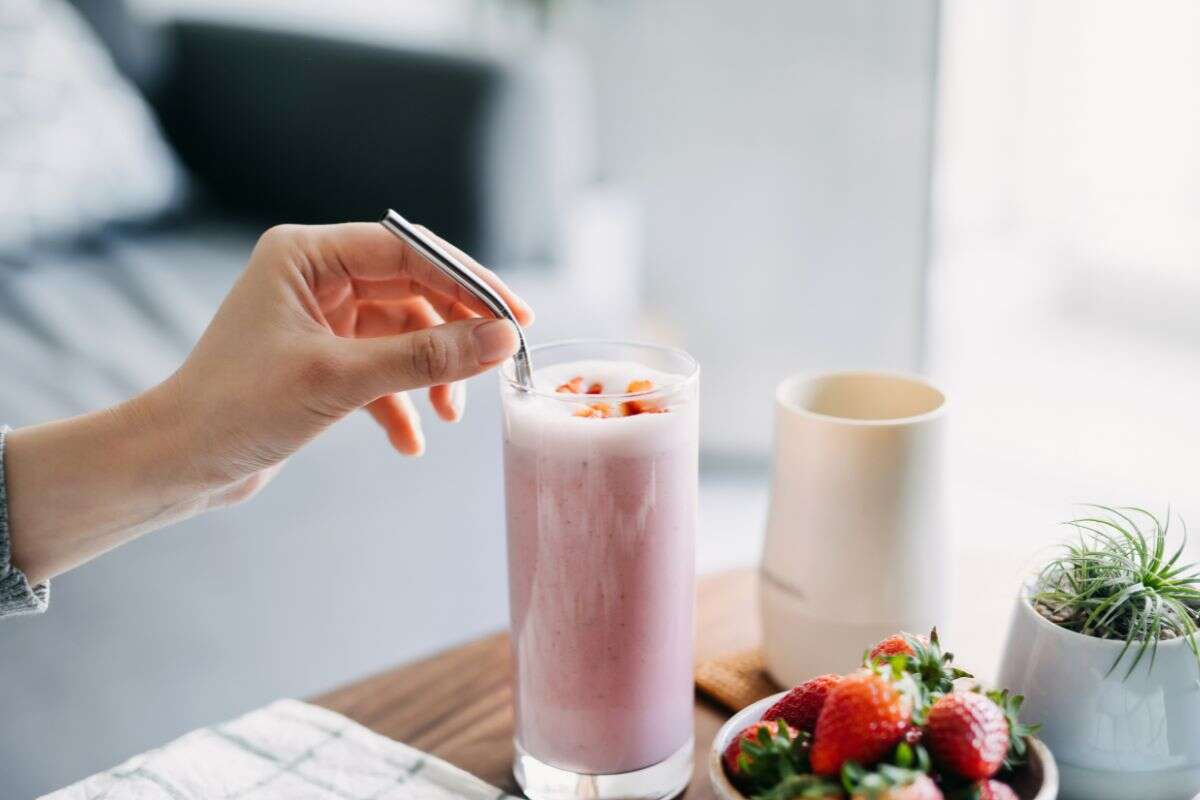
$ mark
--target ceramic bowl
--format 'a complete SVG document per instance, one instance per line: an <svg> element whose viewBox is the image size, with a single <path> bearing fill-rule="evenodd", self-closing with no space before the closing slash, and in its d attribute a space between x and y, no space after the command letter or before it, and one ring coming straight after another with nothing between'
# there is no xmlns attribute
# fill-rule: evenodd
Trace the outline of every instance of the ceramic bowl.
<svg viewBox="0 0 1200 800"><path fill-rule="evenodd" d="M783 696L783 691L750 705L738 712L727 721L718 732L708 755L709 776L716 795L723 800L748 800L729 780L722 766L722 754L734 737L745 727L761 717L770 706ZM1037 739L1029 739L1029 761L1016 771L1009 782L1021 800L1058 800L1058 774L1054 758L1047 747Z"/></svg>
<svg viewBox="0 0 1200 800"><path fill-rule="evenodd" d="M1124 642L1091 637L1065 629L1040 616L1028 600L1028 585L1016 597L998 683L1025 697L1021 718L1042 724L1039 735L1054 751L1060 768L1063 800L1180 800L1200 793L1200 681L1196 662L1185 638L1160 643L1152 667L1148 654L1128 676L1131 658L1112 670Z"/></svg>

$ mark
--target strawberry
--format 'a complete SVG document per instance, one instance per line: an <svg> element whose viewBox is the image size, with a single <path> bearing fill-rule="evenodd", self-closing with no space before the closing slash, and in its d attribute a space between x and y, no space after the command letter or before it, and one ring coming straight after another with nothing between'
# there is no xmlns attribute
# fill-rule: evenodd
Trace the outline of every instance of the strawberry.
<svg viewBox="0 0 1200 800"><path fill-rule="evenodd" d="M844 800L845 796L842 787L839 783L807 773L794 773L787 775L772 787L753 795L754 800Z"/></svg>
<svg viewBox="0 0 1200 800"><path fill-rule="evenodd" d="M851 800L943 800L943 795L939 788L929 776L924 774L920 774L911 783L874 790L861 790L851 795Z"/></svg>
<svg viewBox="0 0 1200 800"><path fill-rule="evenodd" d="M919 774L911 783L883 788L876 790L861 790L851 795L851 800L943 800L943 795L939 788L929 776L924 774Z"/></svg>
<svg viewBox="0 0 1200 800"><path fill-rule="evenodd" d="M903 662L902 670L912 675L923 690L922 701L914 711L914 718L918 724L923 723L926 702L931 696L950 692L954 687L954 681L959 678L971 677L969 673L953 665L953 654L942 651L936 628L927 637L903 633L893 634L880 642L868 653L865 662L868 666L878 663L889 663L896 659Z"/></svg>
<svg viewBox="0 0 1200 800"><path fill-rule="evenodd" d="M661 413L666 409L660 409L653 401L635 399L620 403L621 416L633 416L643 413ZM631 394L650 392L654 386L652 381L643 379L629 382L626 388L626 393Z"/></svg>
<svg viewBox="0 0 1200 800"><path fill-rule="evenodd" d="M837 775L846 761L868 764L876 762L890 751L904 736L911 717L912 699L908 692L902 692L897 685L874 669L864 669L844 677L830 690L818 717L810 758L813 772L820 775Z"/></svg>
<svg viewBox="0 0 1200 800"><path fill-rule="evenodd" d="M851 763L846 766L842 776L847 789L851 792L851 800L943 800L943 794L934 781L924 772L899 767L889 764L881 764L873 771L868 771L856 764Z"/></svg>
<svg viewBox="0 0 1200 800"><path fill-rule="evenodd" d="M560 385L556 388L556 392L561 393L579 394L582 390L582 384L583 380L582 376L575 376L565 383Z"/></svg>
<svg viewBox="0 0 1200 800"><path fill-rule="evenodd" d="M743 729L727 747L723 754L723 758L727 771L735 780L755 771L756 761L752 751L758 749L779 746L786 752L799 733L782 720L756 722ZM743 745L748 752L743 753ZM759 767L767 766L761 763Z"/></svg>
<svg viewBox="0 0 1200 800"><path fill-rule="evenodd" d="M620 403L621 416L633 416L644 413L667 413L668 409L658 407L654 402L646 400L633 400Z"/></svg>
<svg viewBox="0 0 1200 800"><path fill-rule="evenodd" d="M783 719L797 729L810 732L814 730L822 707L831 688L841 680L840 675L826 674L811 679L795 687L767 710L762 719L766 721L777 719Z"/></svg>
<svg viewBox="0 0 1200 800"><path fill-rule="evenodd" d="M578 409L574 412L574 416L581 417L606 418L611 415L611 407L608 403L596 402Z"/></svg>
<svg viewBox="0 0 1200 800"><path fill-rule="evenodd" d="M1018 795L1011 787L997 780L992 779L977 783L971 787L971 792L967 795L975 800L1019 800Z"/></svg>
<svg viewBox="0 0 1200 800"><path fill-rule="evenodd" d="M870 651L868 656L868 660L885 660L897 655L915 655L916 651L910 641L915 641L928 646L929 642L928 637L901 632L887 637L875 645Z"/></svg>
<svg viewBox="0 0 1200 800"><path fill-rule="evenodd" d="M924 728L923 743L935 761L942 769L969 780L983 780L989 778L999 770L1009 750L1009 726L1003 709L985 695L973 692L955 692L940 697L929 709Z"/></svg>

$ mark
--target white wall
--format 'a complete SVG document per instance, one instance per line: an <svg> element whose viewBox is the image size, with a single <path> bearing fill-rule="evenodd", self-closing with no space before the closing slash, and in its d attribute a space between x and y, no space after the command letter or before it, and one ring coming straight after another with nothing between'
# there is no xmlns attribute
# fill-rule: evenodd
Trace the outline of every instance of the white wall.
<svg viewBox="0 0 1200 800"><path fill-rule="evenodd" d="M930 364L954 395L958 411L950 456L958 464L951 493L974 537L1023 554L1062 535L1054 523L1078 512L1077 503L1137 504L1161 513L1169 503L1195 523L1200 504L1194 459L1200 424L1195 412L1200 390L1200 224L1200 5L1182 0L1133 5L1117 0L1065 0L1061 2L955 0L946 4L941 110L936 255L932 278Z"/></svg>
<svg viewBox="0 0 1200 800"><path fill-rule="evenodd" d="M644 207L645 285L655 336L674 336L697 356L703 365L704 443L708 451L760 459L769 443L772 389L784 374L813 367L875 365L912 369L920 363L938 6L934 0L904 3L688 0L610 0L562 5L557 21L559 32L579 43L591 58L597 88L600 159L606 175L634 188Z"/></svg>

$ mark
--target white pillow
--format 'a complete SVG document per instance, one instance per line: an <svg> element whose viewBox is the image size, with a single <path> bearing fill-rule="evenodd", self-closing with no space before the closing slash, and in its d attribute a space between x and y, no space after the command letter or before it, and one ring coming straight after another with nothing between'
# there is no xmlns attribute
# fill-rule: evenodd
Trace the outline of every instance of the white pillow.
<svg viewBox="0 0 1200 800"><path fill-rule="evenodd" d="M0 0L0 256L18 256L37 243L70 239L96 231L109 222L145 219L165 211L179 200L184 184L182 170L162 137L145 101L117 70L104 47L76 10L61 0Z"/></svg>

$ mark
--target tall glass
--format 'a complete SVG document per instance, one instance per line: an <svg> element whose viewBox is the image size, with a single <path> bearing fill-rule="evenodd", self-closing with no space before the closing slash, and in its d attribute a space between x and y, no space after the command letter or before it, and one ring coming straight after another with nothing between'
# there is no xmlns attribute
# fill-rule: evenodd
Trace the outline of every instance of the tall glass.
<svg viewBox="0 0 1200 800"><path fill-rule="evenodd" d="M681 350L632 343L580 340L534 347L535 391L521 391L509 368L502 371L508 555L516 728L514 774L526 794L535 800L638 798L653 800L673 796L685 788L692 771L694 542L697 511L698 457L698 364ZM585 378L579 394L555 389L577 375ZM650 389L628 394L628 379L650 379ZM588 407L612 412L590 417Z"/></svg>

